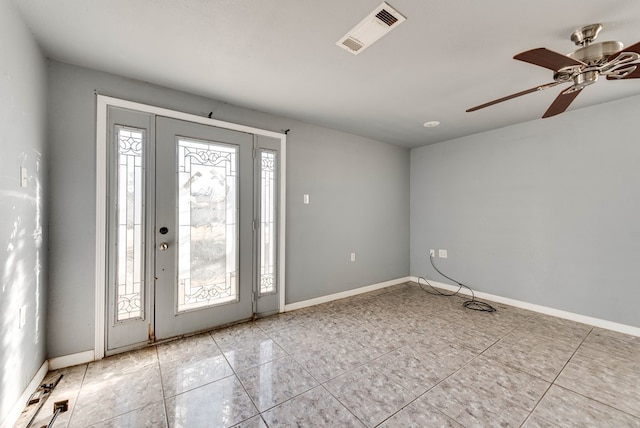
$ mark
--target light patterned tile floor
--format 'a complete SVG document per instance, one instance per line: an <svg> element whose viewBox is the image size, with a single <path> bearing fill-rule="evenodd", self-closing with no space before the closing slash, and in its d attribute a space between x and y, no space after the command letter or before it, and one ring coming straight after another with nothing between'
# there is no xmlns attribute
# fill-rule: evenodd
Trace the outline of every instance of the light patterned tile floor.
<svg viewBox="0 0 640 428"><path fill-rule="evenodd" d="M474 427L478 426L549 427L640 427L640 338L498 304L496 314L464 310L460 298L429 295L414 284L404 284L370 293L206 333L49 373L45 382L50 382L62 374L63 378L33 426L47 425L53 402L68 399L71 408L56 420L54 427L295 427L299 426L340 427ZM24 426L28 420L26 412L17 425Z"/></svg>

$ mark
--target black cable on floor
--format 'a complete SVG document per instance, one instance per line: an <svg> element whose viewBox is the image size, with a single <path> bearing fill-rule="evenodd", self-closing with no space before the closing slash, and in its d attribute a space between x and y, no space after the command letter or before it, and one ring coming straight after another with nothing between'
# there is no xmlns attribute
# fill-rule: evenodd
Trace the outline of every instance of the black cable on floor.
<svg viewBox="0 0 640 428"><path fill-rule="evenodd" d="M430 261L433 268L442 276L458 284L459 289L452 293L444 293L429 283L425 278L421 277L418 278L418 284L422 290L430 294L449 297L458 295L463 287L467 289L471 292L472 299L464 302L463 306L468 309L484 312L494 312L497 310L488 303L476 300L474 292L472 288L446 275L440 271L434 263L433 259L433 255L430 254ZM425 282L434 292L428 290L421 285L421 280Z"/></svg>

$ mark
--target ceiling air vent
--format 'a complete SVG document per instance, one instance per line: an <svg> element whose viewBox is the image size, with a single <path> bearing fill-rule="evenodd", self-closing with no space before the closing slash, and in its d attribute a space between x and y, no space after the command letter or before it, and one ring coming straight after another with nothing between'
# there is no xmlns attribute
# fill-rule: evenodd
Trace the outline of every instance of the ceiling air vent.
<svg viewBox="0 0 640 428"><path fill-rule="evenodd" d="M363 51L372 44L407 19L385 2L384 2L359 23L337 42L336 45L356 55Z"/></svg>
<svg viewBox="0 0 640 428"><path fill-rule="evenodd" d="M363 45L357 41L349 37L341 41L344 46L352 51L356 52L363 48Z"/></svg>

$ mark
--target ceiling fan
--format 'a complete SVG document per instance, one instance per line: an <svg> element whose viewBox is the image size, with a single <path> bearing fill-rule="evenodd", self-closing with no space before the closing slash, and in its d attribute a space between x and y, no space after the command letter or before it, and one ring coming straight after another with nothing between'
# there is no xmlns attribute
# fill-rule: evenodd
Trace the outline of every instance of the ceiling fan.
<svg viewBox="0 0 640 428"><path fill-rule="evenodd" d="M532 49L515 55L514 59L540 66L552 70L554 81L488 102L466 110L468 113L527 94L547 89L567 82L572 84L569 88L562 91L553 102L542 117L547 118L564 112L581 91L586 87L597 82L599 76L606 76L606 80L615 80L640 78L640 42L623 49L623 43L616 41L609 41L593 43L602 28L602 24L592 24L575 31L571 36L571 40L580 48L566 55L555 52L545 48Z"/></svg>

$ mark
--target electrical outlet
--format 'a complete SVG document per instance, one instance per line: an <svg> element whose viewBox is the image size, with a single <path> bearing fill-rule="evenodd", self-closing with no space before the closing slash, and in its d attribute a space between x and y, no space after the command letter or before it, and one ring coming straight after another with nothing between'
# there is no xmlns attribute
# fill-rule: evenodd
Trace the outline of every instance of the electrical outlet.
<svg viewBox="0 0 640 428"><path fill-rule="evenodd" d="M303 203L305 204L309 204L310 202L309 194L304 194L303 197Z"/></svg>
<svg viewBox="0 0 640 428"><path fill-rule="evenodd" d="M353 252L351 254L351 262L355 262L356 260L356 254L357 253Z"/></svg>
<svg viewBox="0 0 640 428"><path fill-rule="evenodd" d="M430 257L435 257L436 255L435 256L435 251L434 249L430 249L429 252Z"/></svg>
<svg viewBox="0 0 640 428"><path fill-rule="evenodd" d="M442 258L446 258L448 257L447 250L445 249L440 249L438 250L439 254L439 257Z"/></svg>

